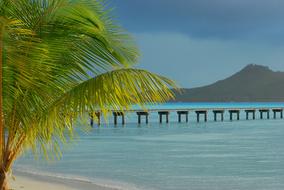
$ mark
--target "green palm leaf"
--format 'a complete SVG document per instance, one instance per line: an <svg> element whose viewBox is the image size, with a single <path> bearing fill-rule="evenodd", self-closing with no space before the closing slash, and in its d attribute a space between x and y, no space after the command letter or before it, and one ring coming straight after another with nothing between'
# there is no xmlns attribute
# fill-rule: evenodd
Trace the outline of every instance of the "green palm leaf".
<svg viewBox="0 0 284 190"><path fill-rule="evenodd" d="M60 157L60 150L62 143L68 142L74 134L74 123L78 119L83 119L89 111L101 111L106 117L111 109L126 111L134 104L139 104L142 108L145 103L163 102L174 97L170 89L176 87L172 81L164 77L156 75L147 71L133 68L139 57L139 52L131 36L113 21L110 11L105 9L101 2L95 0L91 1L83 0L19 0L15 1L0 0L0 51L3 56L0 60L2 71L0 86L2 92L0 105L3 118L0 127L0 178L0 189L5 187L5 176L12 166L13 162L24 150L31 149L37 154L37 150L46 155L55 155ZM55 154L49 154L51 150Z"/></svg>
<svg viewBox="0 0 284 190"><path fill-rule="evenodd" d="M106 112L112 109L117 110L128 110L132 104L140 104L162 102L173 98L173 94L169 88L176 85L170 80L164 77L159 76L144 70L128 68L123 68L121 69L113 70L99 75L91 79L84 81L65 93L57 100L55 105L62 110L73 110L81 114L82 114L91 109Z"/></svg>

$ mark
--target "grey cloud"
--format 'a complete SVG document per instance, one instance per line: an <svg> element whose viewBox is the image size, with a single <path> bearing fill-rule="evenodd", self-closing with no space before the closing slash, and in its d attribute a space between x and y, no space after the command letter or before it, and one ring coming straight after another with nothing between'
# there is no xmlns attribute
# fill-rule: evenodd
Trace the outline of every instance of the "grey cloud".
<svg viewBox="0 0 284 190"><path fill-rule="evenodd" d="M245 41L225 41L206 39L196 39L180 34L169 33L156 35L157 33L152 34L148 33L143 34L135 34L140 48L143 53L140 62L138 66L154 72L168 77L177 81L182 87L193 87L206 85L229 76L244 67L248 64L252 63L269 66L271 69L276 70L284 71L284 67L283 63L284 57L284 47L275 47L274 45L262 44L255 44Z"/></svg>
<svg viewBox="0 0 284 190"><path fill-rule="evenodd" d="M204 38L239 39L246 39L250 38L258 40L268 40L274 42L284 41L284 1L282 0L111 0L110 4L115 7L115 13L124 26L131 31L136 32L159 32L163 31L172 32L179 32L193 37Z"/></svg>

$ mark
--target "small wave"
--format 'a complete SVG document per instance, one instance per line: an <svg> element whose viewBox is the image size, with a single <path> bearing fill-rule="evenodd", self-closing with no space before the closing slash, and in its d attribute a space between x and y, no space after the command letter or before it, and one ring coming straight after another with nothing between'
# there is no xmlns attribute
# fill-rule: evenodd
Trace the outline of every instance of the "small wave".
<svg viewBox="0 0 284 190"><path fill-rule="evenodd" d="M128 183L110 180L106 179L96 178L92 179L82 176L76 176L49 172L44 172L36 170L32 170L29 168L17 166L18 167L14 168L14 172L24 175L29 175L32 177L42 177L44 180L44 177L62 180L67 181L69 181L90 184L102 187L103 188L108 188L112 190L144 190L142 189L137 187L136 185Z"/></svg>

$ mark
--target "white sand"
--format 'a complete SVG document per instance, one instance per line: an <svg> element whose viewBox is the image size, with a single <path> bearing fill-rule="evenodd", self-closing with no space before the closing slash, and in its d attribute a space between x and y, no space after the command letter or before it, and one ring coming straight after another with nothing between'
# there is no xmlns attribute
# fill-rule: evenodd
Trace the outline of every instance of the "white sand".
<svg viewBox="0 0 284 190"><path fill-rule="evenodd" d="M14 180L10 180L10 188L14 190L51 190L51 189L56 190L76 190L63 184L56 183L52 183L43 181L36 180L31 178L22 176L18 176L14 182Z"/></svg>
<svg viewBox="0 0 284 190"><path fill-rule="evenodd" d="M97 185L91 183L78 181L74 180L61 179L53 177L39 176L31 174L20 173L19 172L15 173L14 172L15 178L15 180L11 179L9 180L10 188L12 190L119 190L115 188L110 188Z"/></svg>

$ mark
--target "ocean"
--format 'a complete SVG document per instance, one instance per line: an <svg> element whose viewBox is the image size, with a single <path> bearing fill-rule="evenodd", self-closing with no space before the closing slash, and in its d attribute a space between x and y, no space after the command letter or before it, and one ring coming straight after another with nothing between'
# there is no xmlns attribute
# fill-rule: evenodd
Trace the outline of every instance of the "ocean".
<svg viewBox="0 0 284 190"><path fill-rule="evenodd" d="M213 122L213 114L209 110L207 122L196 123L196 116L194 112L189 112L189 123L177 123L177 113L171 112L169 123L158 124L158 113L151 113L149 117L149 125L144 124L138 125L136 114L127 114L125 127L121 125L113 126L111 117L110 122L99 127L97 126L87 133L81 132L70 147L64 149L62 159L55 162L49 162L42 160L35 160L28 152L16 162L14 169L35 174L55 176L77 180L84 180L95 184L132 190L136 189L147 190L266 190L284 190L284 119L272 119L272 112L270 119L260 120L258 111L256 115L256 120L245 120L245 115L242 111L239 121L229 121L229 115L225 112L224 121ZM284 107L284 103L171 103L167 104L152 106L152 108L170 109L179 108L216 108L273 107Z"/></svg>

